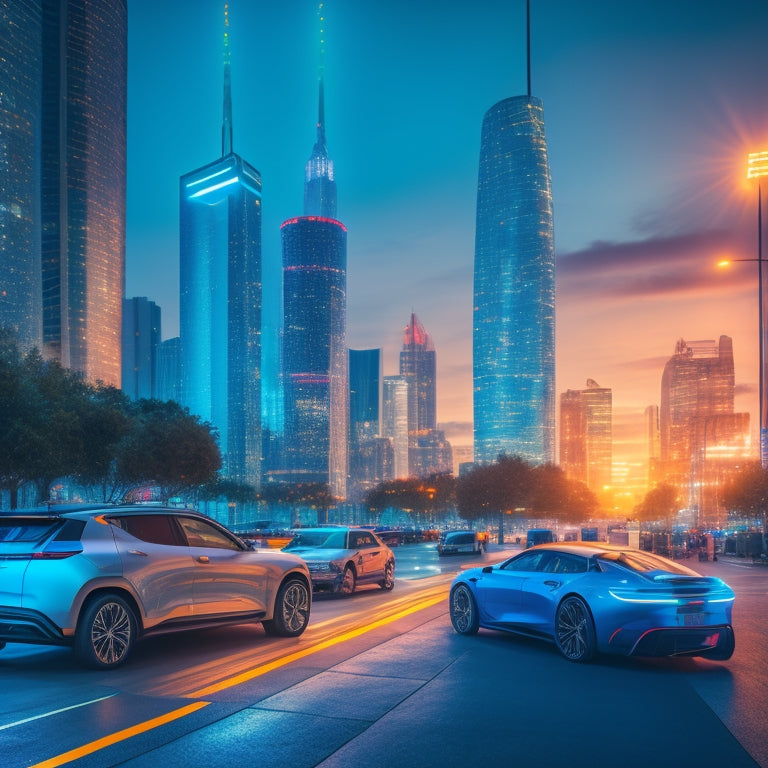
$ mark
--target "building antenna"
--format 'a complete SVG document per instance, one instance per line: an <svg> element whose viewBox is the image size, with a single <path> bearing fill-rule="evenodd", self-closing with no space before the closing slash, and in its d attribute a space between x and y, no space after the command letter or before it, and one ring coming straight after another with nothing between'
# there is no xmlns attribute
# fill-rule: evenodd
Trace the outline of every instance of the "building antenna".
<svg viewBox="0 0 768 768"><path fill-rule="evenodd" d="M229 40L229 6L227 2L224 5L224 27L223 50L224 76L223 111L222 138L222 157L232 153L233 149L232 101L231 96L231 74Z"/></svg>
<svg viewBox="0 0 768 768"><path fill-rule="evenodd" d="M324 46L325 40L324 25L325 19L323 9L325 4L321 1L318 6L319 36L320 49L319 50L319 70L318 74L319 80L319 98L317 130L318 136L318 140L325 144L324 93Z"/></svg>
<svg viewBox="0 0 768 768"><path fill-rule="evenodd" d="M526 42L527 54L527 95L530 100L531 94L531 76L530 35L530 0L526 0L526 16L527 38Z"/></svg>

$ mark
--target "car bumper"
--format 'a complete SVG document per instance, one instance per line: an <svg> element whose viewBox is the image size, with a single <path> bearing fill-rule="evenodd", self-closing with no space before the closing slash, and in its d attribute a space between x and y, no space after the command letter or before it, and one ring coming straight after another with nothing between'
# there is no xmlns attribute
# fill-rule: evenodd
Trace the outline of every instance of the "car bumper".
<svg viewBox="0 0 768 768"><path fill-rule="evenodd" d="M615 633L608 644L610 652L631 656L648 657L697 656L715 659L726 659L731 657L735 642L733 629L731 624L691 628L673 628L669 627L651 628L643 631L635 630L623 630Z"/></svg>
<svg viewBox="0 0 768 768"><path fill-rule="evenodd" d="M67 645L72 639L65 637L59 627L43 614L33 610L18 608L2 607L0 611L0 640L7 642L30 643L56 645Z"/></svg>

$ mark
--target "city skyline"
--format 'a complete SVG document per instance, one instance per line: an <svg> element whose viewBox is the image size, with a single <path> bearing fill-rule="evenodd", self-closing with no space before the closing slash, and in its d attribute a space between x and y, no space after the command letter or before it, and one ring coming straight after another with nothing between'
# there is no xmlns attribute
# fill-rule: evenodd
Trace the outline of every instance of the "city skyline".
<svg viewBox="0 0 768 768"><path fill-rule="evenodd" d="M677 339L717 338L724 333L734 338L737 410L750 410L755 433L757 394L757 290L755 264L734 265L729 272L715 272L717 257L752 258L756 252L756 188L746 189L746 153L768 145L768 105L761 76L768 56L759 34L768 22L766 5L742 0L722 9L718 3L586 2L579 5L532 0L532 92L544 102L552 173L557 264L557 393L580 387L590 377L613 389L617 460L634 420L641 436L644 407L659 402L661 375ZM455 446L472 441L472 264L478 156L482 115L500 99L525 93L525 3L478 2L467 14L458 3L380 4L330 0L325 50L326 118L332 134L336 171L344 181L338 214L348 227L348 346L384 349L384 375L396 373L402 317L415 310L431 332L440 351L437 419ZM145 296L162 306L165 338L178 333L178 178L211 158L221 129L220 2L150 4L136 0L129 4L129 150L127 296ZM279 225L300 207L302 170L317 108L317 4L291 1L280 8L255 8L236 0L230 3L234 105L234 151L248 157L264 178L264 268L280 266ZM141 53L147 50L161 51L163 67Z"/></svg>

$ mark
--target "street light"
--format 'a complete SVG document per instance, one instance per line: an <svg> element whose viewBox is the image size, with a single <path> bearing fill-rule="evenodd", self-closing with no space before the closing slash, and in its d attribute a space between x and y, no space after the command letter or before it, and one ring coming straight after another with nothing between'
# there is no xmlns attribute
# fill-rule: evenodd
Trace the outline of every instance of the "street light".
<svg viewBox="0 0 768 768"><path fill-rule="evenodd" d="M768 465L768 419L765 406L766 397L765 388L765 341L764 332L765 324L763 304L763 276L762 237L762 185L761 178L768 175L768 151L748 154L747 179L758 178L758 256L756 260L758 264L759 346L759 416L760 420L759 443L761 465L765 470Z"/></svg>

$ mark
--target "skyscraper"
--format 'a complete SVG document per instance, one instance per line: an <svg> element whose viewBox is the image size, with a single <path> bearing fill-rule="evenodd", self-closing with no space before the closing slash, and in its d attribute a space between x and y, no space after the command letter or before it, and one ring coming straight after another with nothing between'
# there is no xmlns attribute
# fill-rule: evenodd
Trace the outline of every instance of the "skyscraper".
<svg viewBox="0 0 768 768"><path fill-rule="evenodd" d="M333 176L333 164L326 150L324 112L324 77L321 51L317 140L306 166L304 194L304 216L286 220L281 227L283 262L283 383L285 394L285 478L291 482L309 481L327 483L332 494L340 499L346 497L349 394L346 332L346 227L336 219L336 188ZM324 19L320 5L321 38Z"/></svg>
<svg viewBox="0 0 768 768"><path fill-rule="evenodd" d="M180 331L182 351L182 394L184 405L217 428L224 473L234 479L259 486L261 478L261 319L262 297L261 212L261 178L259 172L233 151L228 15L225 7L224 59L224 102L221 158L180 178Z"/></svg>
<svg viewBox="0 0 768 768"><path fill-rule="evenodd" d="M0 327L10 327L16 334L20 349L27 353L33 346L42 349L42 294L40 196L40 130L42 110L42 11L40 2L13 0L1 0L0 5L0 22L3 28L0 38L0 129L2 136L0 143Z"/></svg>
<svg viewBox="0 0 768 768"><path fill-rule="evenodd" d="M695 524L717 519L719 505L717 490L740 463L749 456L749 414L734 414L735 377L732 339L722 335L717 343L712 340L687 342L681 338L676 344L674 354L666 363L661 381L660 434L660 470L664 481L677 487L680 506L691 510Z"/></svg>
<svg viewBox="0 0 768 768"><path fill-rule="evenodd" d="M503 100L487 110L482 126L477 199L473 318L473 369L474 453L477 463L494 462L500 454L517 455L534 463L553 462L555 439L555 263L551 185L541 100L530 95L530 65L528 67L528 94Z"/></svg>
<svg viewBox="0 0 768 768"><path fill-rule="evenodd" d="M409 446L408 423L409 382L407 378L402 376L385 376L383 386L382 424L381 431L382 437L391 439L394 451L393 477L387 479L401 479L409 476Z"/></svg>
<svg viewBox="0 0 768 768"><path fill-rule="evenodd" d="M158 398L157 378L157 353L161 340L161 311L159 306L145 297L136 297L124 300L123 308L122 357L122 390L133 399L147 398Z"/></svg>
<svg viewBox="0 0 768 768"><path fill-rule="evenodd" d="M34 346L90 379L120 386L122 301L124 288L126 160L127 16L125 0L4 0L0 4L3 33L0 37L0 129L3 135L0 144L0 323L15 330L23 350Z"/></svg>
<svg viewBox="0 0 768 768"><path fill-rule="evenodd" d="M560 421L560 465L569 478L585 483L597 495L612 483L612 389L600 387L593 379L587 379L585 390L568 390L561 395Z"/></svg>
<svg viewBox="0 0 768 768"><path fill-rule="evenodd" d="M41 143L43 345L46 355L59 359L64 366L82 372L89 379L120 386L122 314L125 269L127 54L127 0L43 0L43 71Z"/></svg>

